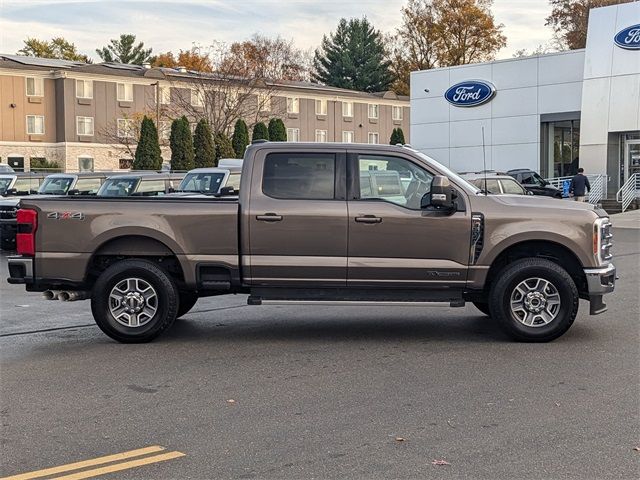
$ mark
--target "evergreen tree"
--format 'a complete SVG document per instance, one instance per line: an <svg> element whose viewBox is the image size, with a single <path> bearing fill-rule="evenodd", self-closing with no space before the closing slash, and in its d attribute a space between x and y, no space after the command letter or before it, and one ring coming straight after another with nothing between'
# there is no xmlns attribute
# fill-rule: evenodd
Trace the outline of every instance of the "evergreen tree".
<svg viewBox="0 0 640 480"><path fill-rule="evenodd" d="M133 165L133 170L160 170L162 167L162 161L161 150L159 145L158 132L156 127L153 121L145 115L142 121L140 132L140 136L137 145Z"/></svg>
<svg viewBox="0 0 640 480"><path fill-rule="evenodd" d="M194 168L194 157L193 140L188 119L184 116L173 121L171 128L170 140L171 156L171 170L184 171Z"/></svg>
<svg viewBox="0 0 640 480"><path fill-rule="evenodd" d="M397 142L395 143L401 143L399 144L405 145L406 143L404 133L402 129L402 128L399 127L395 130L397 130Z"/></svg>
<svg viewBox="0 0 640 480"><path fill-rule="evenodd" d="M235 152L235 158L244 158L244 153L246 148L249 143L249 136L247 124L241 119L236 121L232 138L232 145Z"/></svg>
<svg viewBox="0 0 640 480"><path fill-rule="evenodd" d="M390 70L390 62L386 59L386 55L383 37L379 31L375 30L366 17L359 19L341 19L335 32L323 38L320 48L315 51L314 64L315 71L312 75L313 79L321 83L336 87L368 92L378 92L388 90L393 80Z"/></svg>
<svg viewBox="0 0 640 480"><path fill-rule="evenodd" d="M253 127L252 141L255 141L260 139L269 140L269 132L267 127L263 122L259 122Z"/></svg>
<svg viewBox="0 0 640 480"><path fill-rule="evenodd" d="M194 153L195 151L194 163L196 168L209 167L213 167L215 162L215 147L211 130L208 123L205 119L201 119L198 123L195 130L193 144L194 142Z"/></svg>
<svg viewBox="0 0 640 480"><path fill-rule="evenodd" d="M133 64L142 65L145 61L149 61L152 50L151 48L147 49L144 48L144 43L140 42L135 46L136 36L131 34L121 34L119 39L111 39L110 44L100 49L96 49L96 52L104 62L114 62L126 64Z"/></svg>
<svg viewBox="0 0 640 480"><path fill-rule="evenodd" d="M280 118L274 118L270 120L268 128L268 135L270 141L287 141L287 132L284 123Z"/></svg>
<svg viewBox="0 0 640 480"><path fill-rule="evenodd" d="M215 165L217 166L220 159L229 158L235 158L235 152L232 145L231 141L228 136L220 132L214 135L215 151Z"/></svg>
<svg viewBox="0 0 640 480"><path fill-rule="evenodd" d="M403 131L400 127L393 129L390 139L390 143L391 145L395 145L399 144L404 145L405 143L405 139Z"/></svg>

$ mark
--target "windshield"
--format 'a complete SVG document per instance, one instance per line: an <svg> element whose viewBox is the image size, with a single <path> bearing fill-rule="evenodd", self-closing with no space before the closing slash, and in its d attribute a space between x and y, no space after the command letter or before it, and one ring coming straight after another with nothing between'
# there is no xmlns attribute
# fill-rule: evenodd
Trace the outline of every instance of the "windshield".
<svg viewBox="0 0 640 480"><path fill-rule="evenodd" d="M421 152L414 150L410 150L415 153L429 164L433 163L437 163L438 168L451 180L456 183L461 184L467 187L474 193L478 194L481 190L474 185L470 183L448 168L447 167Z"/></svg>
<svg viewBox="0 0 640 480"><path fill-rule="evenodd" d="M38 193L43 194L66 195L74 181L74 177L47 177L43 182L38 191Z"/></svg>
<svg viewBox="0 0 640 480"><path fill-rule="evenodd" d="M0 177L0 195L5 195L6 192L10 186L11 183L14 177Z"/></svg>
<svg viewBox="0 0 640 480"><path fill-rule="evenodd" d="M533 176L534 180L538 185L542 186L546 186L548 183L546 180L541 177L538 173L534 172L533 171Z"/></svg>
<svg viewBox="0 0 640 480"><path fill-rule="evenodd" d="M100 196L116 197L123 196L129 196L135 192L136 186L140 179L135 177L131 178L113 178L107 179L99 190L97 195Z"/></svg>
<svg viewBox="0 0 640 480"><path fill-rule="evenodd" d="M180 185L178 190L181 191L191 192L210 193L214 194L219 192L223 182L225 174L224 172L203 172L201 173L190 173L185 176Z"/></svg>

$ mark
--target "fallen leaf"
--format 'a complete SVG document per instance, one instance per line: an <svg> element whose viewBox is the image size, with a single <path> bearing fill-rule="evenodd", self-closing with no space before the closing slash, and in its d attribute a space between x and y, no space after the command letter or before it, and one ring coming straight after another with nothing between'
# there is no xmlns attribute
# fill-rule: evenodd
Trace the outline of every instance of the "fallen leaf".
<svg viewBox="0 0 640 480"><path fill-rule="evenodd" d="M231 404L235 404L237 402L233 399L229 399L228 398L227 403Z"/></svg>
<svg viewBox="0 0 640 480"><path fill-rule="evenodd" d="M640 447L634 447L633 450L639 452L640 452Z"/></svg>
<svg viewBox="0 0 640 480"><path fill-rule="evenodd" d="M395 437L395 441L400 442L404 442L405 440L405 438L401 437Z"/></svg>
<svg viewBox="0 0 640 480"><path fill-rule="evenodd" d="M446 466L451 465L450 463L443 459L436 459L431 462L431 464L437 466Z"/></svg>

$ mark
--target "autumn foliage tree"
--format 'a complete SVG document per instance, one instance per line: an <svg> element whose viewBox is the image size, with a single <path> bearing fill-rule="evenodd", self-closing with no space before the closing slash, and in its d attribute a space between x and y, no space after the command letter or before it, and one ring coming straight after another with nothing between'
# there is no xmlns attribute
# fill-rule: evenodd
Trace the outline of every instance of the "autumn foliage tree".
<svg viewBox="0 0 640 480"><path fill-rule="evenodd" d="M409 75L411 71L467 64L492 60L500 49L506 45L506 38L502 33L503 25L496 23L491 12L492 0L410 0L402 9L402 24L397 30L396 35L389 39L388 48L392 61L391 66L396 77L393 88L397 93L409 94Z"/></svg>
<svg viewBox="0 0 640 480"><path fill-rule="evenodd" d="M635 0L550 0L552 11L550 15L546 18L546 25L551 27L554 31L556 39L562 47L570 49L570 50L584 48L586 45L589 11L592 8L607 6L617 4L629 3Z"/></svg>
<svg viewBox="0 0 640 480"><path fill-rule="evenodd" d="M40 40L36 38L29 37L23 41L24 45L17 53L21 55L43 58L56 59L91 63L91 60L85 55L78 52L76 46L62 37L55 37L50 40Z"/></svg>
<svg viewBox="0 0 640 480"><path fill-rule="evenodd" d="M213 67L211 59L207 53L202 51L201 47L194 47L189 50L182 50L176 55L172 52L168 52L162 53L151 59L152 66L157 67L164 67L171 68L184 67L188 70L200 72L213 72Z"/></svg>

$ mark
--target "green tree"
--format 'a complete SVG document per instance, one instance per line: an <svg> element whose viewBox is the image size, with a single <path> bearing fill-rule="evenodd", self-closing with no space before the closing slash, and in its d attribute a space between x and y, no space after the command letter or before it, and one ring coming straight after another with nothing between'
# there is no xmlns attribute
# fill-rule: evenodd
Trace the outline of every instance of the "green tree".
<svg viewBox="0 0 640 480"><path fill-rule="evenodd" d="M244 153L246 148L249 143L249 134L247 124L241 119L237 120L235 125L234 130L232 137L232 145L235 152L235 158L244 158Z"/></svg>
<svg viewBox="0 0 640 480"><path fill-rule="evenodd" d="M171 158L171 169L181 171L189 170L194 168L194 155L193 140L188 119L184 116L172 122L170 138Z"/></svg>
<svg viewBox="0 0 640 480"><path fill-rule="evenodd" d="M403 145L406 143L403 131L400 127L393 129L390 139L390 143L391 145L395 145L399 144Z"/></svg>
<svg viewBox="0 0 640 480"><path fill-rule="evenodd" d="M359 19L341 19L335 32L328 36L324 36L320 48L316 50L314 58L314 67L315 71L312 75L313 79L321 83L336 87L368 92L387 91L393 80L390 70L390 61L386 59L386 53L382 34L373 27L366 17Z"/></svg>
<svg viewBox="0 0 640 480"><path fill-rule="evenodd" d="M63 172L59 165L57 161L49 161L44 158L30 158L30 166L29 168L31 172L40 172L49 174L50 173Z"/></svg>
<svg viewBox="0 0 640 480"><path fill-rule="evenodd" d="M268 136L270 141L287 141L287 132L284 123L280 118L274 118L270 120L268 128Z"/></svg>
<svg viewBox="0 0 640 480"><path fill-rule="evenodd" d="M253 127L252 140L253 141L259 140L260 139L269 140L269 132L267 127L263 122L259 122Z"/></svg>
<svg viewBox="0 0 640 480"><path fill-rule="evenodd" d="M140 134L135 153L133 164L133 170L160 170L162 167L162 160L157 129L153 121L145 115L141 123Z"/></svg>
<svg viewBox="0 0 640 480"><path fill-rule="evenodd" d="M214 138L215 148L215 164L217 165L220 159L229 158L235 158L235 152L232 145L231 141L228 136L220 132L215 134Z"/></svg>
<svg viewBox="0 0 640 480"><path fill-rule="evenodd" d="M24 41L24 47L17 52L20 55L44 58L57 59L90 63L92 62L87 56L78 52L76 46L62 37L53 37L50 41L44 40L40 40L36 38L29 37Z"/></svg>
<svg viewBox="0 0 640 480"><path fill-rule="evenodd" d="M152 49L145 49L143 41L135 45L136 36L131 34L121 34L119 39L111 39L110 44L100 49L96 49L96 52L104 62L114 62L126 64L134 64L141 65L145 62L150 60Z"/></svg>
<svg viewBox="0 0 640 480"><path fill-rule="evenodd" d="M209 167L213 167L215 163L215 147L211 130L208 123L205 119L201 119L197 124L194 135L194 145L195 157L194 159L196 168Z"/></svg>

